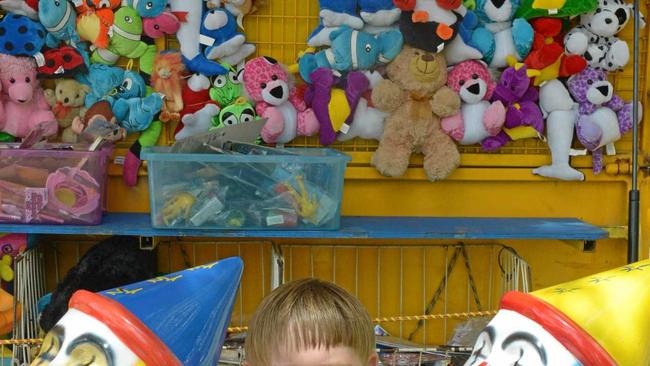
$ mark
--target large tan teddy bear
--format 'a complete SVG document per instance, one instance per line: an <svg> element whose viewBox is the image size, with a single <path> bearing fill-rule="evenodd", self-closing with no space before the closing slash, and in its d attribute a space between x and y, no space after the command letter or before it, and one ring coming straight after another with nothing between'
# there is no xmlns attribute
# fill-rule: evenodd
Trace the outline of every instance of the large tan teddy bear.
<svg viewBox="0 0 650 366"><path fill-rule="evenodd" d="M459 112L461 104L459 96L451 89L446 86L447 78L447 67L444 56L405 46L399 55L387 68L388 78L377 85L372 94L372 100L376 107L390 114L386 121L384 135L371 163L383 175L393 177L402 176L408 169L411 153L424 153L424 168L430 181L444 180L460 165L460 154L454 142L441 128L441 118L450 117Z"/></svg>

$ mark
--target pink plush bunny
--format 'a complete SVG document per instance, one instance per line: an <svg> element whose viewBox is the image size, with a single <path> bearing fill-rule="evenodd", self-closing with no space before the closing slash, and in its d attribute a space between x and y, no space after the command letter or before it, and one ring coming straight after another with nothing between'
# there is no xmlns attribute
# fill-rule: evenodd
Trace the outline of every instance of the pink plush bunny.
<svg viewBox="0 0 650 366"><path fill-rule="evenodd" d="M12 56L0 54L0 80L3 92L4 116L4 125L0 122L1 130L17 138L23 138L39 125L43 125L46 136L57 135L58 123L48 104L38 81L36 64L33 58Z"/></svg>

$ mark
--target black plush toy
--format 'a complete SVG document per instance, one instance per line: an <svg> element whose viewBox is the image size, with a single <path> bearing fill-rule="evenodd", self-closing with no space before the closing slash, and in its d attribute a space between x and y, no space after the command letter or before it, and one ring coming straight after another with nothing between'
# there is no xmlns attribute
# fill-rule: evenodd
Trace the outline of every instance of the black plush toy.
<svg viewBox="0 0 650 366"><path fill-rule="evenodd" d="M51 301L44 309L39 320L40 326L46 333L61 319L68 309L68 303L74 292L81 289L96 292L146 280L155 277L156 271L156 257L154 251L147 251L139 249L139 240L135 237L119 237L115 236L104 240L93 247L81 258L80 262L69 271L53 293Z"/></svg>

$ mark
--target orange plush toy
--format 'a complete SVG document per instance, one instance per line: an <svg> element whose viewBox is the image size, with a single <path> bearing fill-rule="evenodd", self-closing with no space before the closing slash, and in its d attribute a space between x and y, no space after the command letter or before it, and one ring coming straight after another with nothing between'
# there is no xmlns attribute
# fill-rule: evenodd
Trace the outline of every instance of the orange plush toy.
<svg viewBox="0 0 650 366"><path fill-rule="evenodd" d="M154 91L161 94L165 97L160 117L160 121L165 122L173 122L175 123L180 121L180 114L183 109L183 103L182 92L183 88L186 83L185 79L187 74L180 52L161 52L155 57L151 81Z"/></svg>
<svg viewBox="0 0 650 366"><path fill-rule="evenodd" d="M565 50L563 42L564 36L564 20L556 18L538 18L530 21L535 31L534 39L532 50L524 62L528 69L540 71L540 75L534 79L534 85L538 86L547 81L553 80L562 77L569 77L579 73L587 67L587 62L582 56L565 54Z"/></svg>
<svg viewBox="0 0 650 366"><path fill-rule="evenodd" d="M114 21L114 16L113 9L118 8L121 4L121 0L106 0L94 1L97 5L90 5L87 0L73 0L78 14L77 19L77 32L81 38L90 42L97 48L108 48L110 36L109 38L110 29Z"/></svg>
<svg viewBox="0 0 650 366"><path fill-rule="evenodd" d="M14 305L13 296L0 288L0 335L5 335L10 333L13 331L14 323ZM16 314L19 319L21 315L21 308L19 303L18 308Z"/></svg>

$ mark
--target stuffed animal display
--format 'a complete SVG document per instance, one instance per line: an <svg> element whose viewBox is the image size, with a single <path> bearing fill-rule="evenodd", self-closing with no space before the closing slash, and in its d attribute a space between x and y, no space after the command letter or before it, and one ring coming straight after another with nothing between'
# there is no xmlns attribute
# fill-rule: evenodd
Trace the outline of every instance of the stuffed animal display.
<svg viewBox="0 0 650 366"><path fill-rule="evenodd" d="M154 91L165 96L165 98L160 117L160 121L165 122L173 122L178 123L180 120L180 113L183 109L183 102L182 91L185 81L186 70L182 60L182 56L177 52L172 52L168 53L162 53L158 55L154 61L154 68L151 83Z"/></svg>
<svg viewBox="0 0 650 366"><path fill-rule="evenodd" d="M219 104L211 99L210 94L211 90L210 88L211 84L209 79L205 76L200 74L194 74L189 79L182 91L184 107L181 113L181 122L176 130L175 137L178 141L194 135L206 132L212 127L214 119L218 117L220 110Z"/></svg>
<svg viewBox="0 0 650 366"><path fill-rule="evenodd" d="M77 134L73 131L72 126L73 120L85 114L85 102L86 94L90 92L90 87L79 82L73 79L57 79L55 82L55 90L49 89L44 91L45 95L59 124L60 132L62 141L68 143L77 143Z"/></svg>

